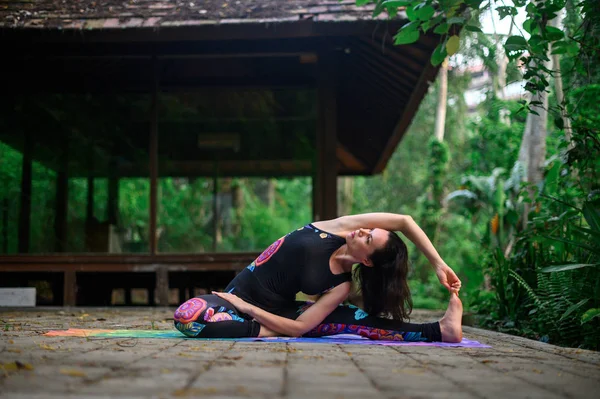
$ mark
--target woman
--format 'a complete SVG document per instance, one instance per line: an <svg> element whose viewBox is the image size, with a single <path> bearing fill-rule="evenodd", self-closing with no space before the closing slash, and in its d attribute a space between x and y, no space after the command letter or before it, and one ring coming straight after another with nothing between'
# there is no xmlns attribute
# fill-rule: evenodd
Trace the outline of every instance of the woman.
<svg viewBox="0 0 600 399"><path fill-rule="evenodd" d="M188 337L215 338L289 336L321 336L342 333L358 334L373 339L460 342L462 338L461 320L462 304L458 297L461 282L453 271L441 258L427 237L410 216L387 213L369 213L341 217L332 220L315 222L290 233L276 241L242 272L236 276L226 288L226 292L192 298L180 306L174 314L175 327ZM440 281L450 291L451 296L447 312L439 322L424 324L404 323L412 309L412 301L407 283L408 255L406 246L394 231L400 231L421 250L433 266ZM351 290L352 272L354 264L359 264L354 273L359 278L365 310L343 304ZM316 302L299 302L294 299L298 292L320 296Z"/></svg>

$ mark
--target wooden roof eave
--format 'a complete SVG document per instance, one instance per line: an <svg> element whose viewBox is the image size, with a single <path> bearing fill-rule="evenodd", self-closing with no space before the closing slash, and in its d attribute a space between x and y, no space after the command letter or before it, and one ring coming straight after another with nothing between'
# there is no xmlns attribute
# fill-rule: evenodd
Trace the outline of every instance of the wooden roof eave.
<svg viewBox="0 0 600 399"><path fill-rule="evenodd" d="M440 66L433 66L428 57L427 64L420 74L419 79L395 127L393 132L383 150L380 157L373 170L374 175L382 172L398 144L406 132L410 124L418 109L418 107L428 90L430 83L434 81Z"/></svg>
<svg viewBox="0 0 600 399"><path fill-rule="evenodd" d="M361 19L344 21L317 21L310 19L301 20L299 19L269 21L265 20L207 21L196 21L192 24L165 25L158 27L148 27L144 26L121 28L99 28L87 30L79 28L62 27L61 29L39 28L26 27L22 28L0 27L0 37L8 42L17 39L27 39L31 43L76 42L97 43L144 42L205 41L248 40L293 38L334 36L369 36L382 27L382 21L376 20ZM403 21L388 21L387 24L400 27Z"/></svg>

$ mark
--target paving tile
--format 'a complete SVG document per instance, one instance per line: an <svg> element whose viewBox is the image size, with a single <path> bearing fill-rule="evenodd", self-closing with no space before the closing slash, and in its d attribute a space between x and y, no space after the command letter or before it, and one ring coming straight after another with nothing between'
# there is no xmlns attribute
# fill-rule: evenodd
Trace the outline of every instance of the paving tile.
<svg viewBox="0 0 600 399"><path fill-rule="evenodd" d="M9 331L0 331L0 364L7 366L0 370L0 397L45 399L121 397L158 398L200 397L207 398L361 398L370 397L393 398L579 398L596 397L600 389L600 353L564 348L484 330L465 328L465 336L494 346L490 348L449 348L402 346L396 347L325 344L243 342L179 339L122 339L63 337L46 337L42 334L50 329L75 328L151 329L172 330L173 308L85 308L53 308L45 309L0 311L0 319L10 324ZM426 312L417 312L416 323L434 317Z"/></svg>

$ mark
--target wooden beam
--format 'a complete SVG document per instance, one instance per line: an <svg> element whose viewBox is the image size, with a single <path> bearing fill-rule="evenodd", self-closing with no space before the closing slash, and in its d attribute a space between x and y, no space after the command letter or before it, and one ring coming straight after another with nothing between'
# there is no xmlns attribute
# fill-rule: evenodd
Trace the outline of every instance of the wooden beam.
<svg viewBox="0 0 600 399"><path fill-rule="evenodd" d="M322 220L322 207L321 178L322 178L319 171L318 166L320 163L320 156L317 148L315 156L315 169L313 173L311 181L312 189L312 220L317 221Z"/></svg>
<svg viewBox="0 0 600 399"><path fill-rule="evenodd" d="M218 191L218 177L219 177L217 161L215 159L214 164L214 172L212 180L213 185L212 202L213 208L212 239L212 248L213 252L217 252L218 225L219 221L219 214Z"/></svg>
<svg viewBox="0 0 600 399"><path fill-rule="evenodd" d="M159 62L155 56L151 62L153 80L151 89L152 91L152 98L150 114L150 122L151 120L149 143L150 193L149 235L150 255L157 255L157 241L158 185L158 120L159 72ZM155 288L157 299L160 306L169 306L169 281L168 270L164 267L160 267L156 271Z"/></svg>
<svg viewBox="0 0 600 399"><path fill-rule="evenodd" d="M95 93L136 93L147 94L148 82L140 79L131 78L108 79L104 78L92 79L85 77L75 80L71 77L61 76L57 78L62 84L56 81L33 78L19 86L14 82L8 83L4 92L25 94L54 93L84 94ZM165 81L161 83L161 92L177 93L181 92L185 93L201 91L208 88L218 90L232 90L291 89L308 89L316 87L316 80L312 77L278 77L263 78L252 77L234 78L212 78L190 79L183 81ZM26 76L20 74L16 76ZM132 71L130 75L136 72Z"/></svg>
<svg viewBox="0 0 600 399"><path fill-rule="evenodd" d="M42 264L38 263L24 265L22 264L0 264L0 271L3 273L9 273L16 272L20 273L47 272L55 273L74 272L97 272L104 273L115 272L148 273L156 273L161 265L170 272L177 272L200 271L204 272L217 271L243 271L255 258L246 263L241 262L187 263L175 264L145 263L141 264L135 263L112 263L108 262L100 263L83 264L65 263ZM68 286L75 286L70 281ZM76 291L75 287L72 292Z"/></svg>
<svg viewBox="0 0 600 399"><path fill-rule="evenodd" d="M358 172L363 172L367 170L367 168L363 161L359 160L356 156L345 147L338 143L336 149L336 155L338 159L342 164L346 168Z"/></svg>
<svg viewBox="0 0 600 399"><path fill-rule="evenodd" d="M76 291L77 287L76 280L76 273L74 270L64 271L63 290L63 306L76 306Z"/></svg>
<svg viewBox="0 0 600 399"><path fill-rule="evenodd" d="M317 178L318 190L317 195L321 197L320 201L321 209L317 220L325 220L337 218L337 184L338 166L336 153L337 137L337 83L336 79L337 73L337 62L334 51L328 51L319 56L320 62L319 67L318 108L317 145Z"/></svg>
<svg viewBox="0 0 600 399"><path fill-rule="evenodd" d="M54 225L55 235L55 251L60 253L66 251L67 247L68 209L68 175L69 153L69 141L66 135L62 139L60 151L59 169L56 178L56 200L55 205L56 209Z"/></svg>
<svg viewBox="0 0 600 399"><path fill-rule="evenodd" d="M19 239L18 244L18 253L28 253L30 245L31 204L32 186L32 160L34 143L30 132L26 130L23 154L21 179L20 202L18 234Z"/></svg>
<svg viewBox="0 0 600 399"><path fill-rule="evenodd" d="M87 190L86 213L86 222L89 223L94 217L94 183L95 181L93 176L88 176L87 181Z"/></svg>
<svg viewBox="0 0 600 399"><path fill-rule="evenodd" d="M118 225L119 203L119 178L121 175L116 167L116 162L113 155L113 159L109 162L108 181L107 213L107 220L109 224L114 225Z"/></svg>
<svg viewBox="0 0 600 399"><path fill-rule="evenodd" d="M260 253L252 251L253 252L213 253L181 254L159 254L155 255L145 254L107 254L81 255L65 254L37 255L25 254L0 256L0 272L5 272L31 271L28 266L44 268L34 270L51 270L58 265L71 265L75 267L69 270L83 271L85 267L92 267L92 271L103 271L107 265L126 266L128 271L146 272L145 271L156 271L155 265L166 264L173 266L175 271L178 266L200 264L206 267L214 264L219 265L232 264L248 266Z"/></svg>
<svg viewBox="0 0 600 399"><path fill-rule="evenodd" d="M9 225L9 214L8 210L9 206L9 198L3 198L2 205L2 233L3 231L2 238L2 253L8 253L8 241L9 233L8 235Z"/></svg>
<svg viewBox="0 0 600 399"><path fill-rule="evenodd" d="M89 159L89 171L87 179L87 190L86 213L86 223L89 224L94 217L94 183L95 183L93 174L94 166L94 149L93 146L90 150Z"/></svg>
<svg viewBox="0 0 600 399"><path fill-rule="evenodd" d="M158 301L158 305L163 306L169 306L169 284L168 267L162 265L157 268L156 274L156 294Z"/></svg>
<svg viewBox="0 0 600 399"><path fill-rule="evenodd" d="M269 176L273 175L280 176L307 176L311 174L311 160L226 160L224 161L219 161L219 176L223 177L228 176ZM196 177L200 176L211 177L214 175L214 161L167 161L165 162L159 162L159 176L163 177L170 176L183 176ZM144 174L147 169L144 165L130 165L124 166L119 169L120 176L129 177L144 177Z"/></svg>
<svg viewBox="0 0 600 399"><path fill-rule="evenodd" d="M30 43L50 43L65 42L78 43L85 42L89 43L150 42L161 43L177 41L219 41L240 40L244 41L268 39L295 38L320 38L324 36L335 37L354 35L372 35L383 28L394 32L407 21L389 21L385 24L378 20L340 21L315 21L311 19L299 19L268 22L261 20L246 19L242 21L199 21L194 25L149 27L138 27L130 29L100 29L84 30L84 35L81 28L71 29L0 29L1 36L7 42L18 40Z"/></svg>
<svg viewBox="0 0 600 399"><path fill-rule="evenodd" d="M13 58L39 56L48 59L75 58L84 59L113 58L140 59L145 58L149 60L154 56L160 59L173 59L185 57L211 58L254 57L258 58L269 57L305 57L309 55L313 60L320 45L318 38L295 38L289 39L279 38L265 40L219 41L214 40L204 41L181 41L159 42L152 41L132 42L112 42L108 43L83 41L79 42L43 42L31 43L27 46L23 46L18 42L7 42L3 49L5 55ZM337 43L343 43L344 39L339 37Z"/></svg>
<svg viewBox="0 0 600 399"><path fill-rule="evenodd" d="M149 236L150 252L153 255L157 253L157 206L158 154L158 78L158 61L154 57L152 64L154 79L152 87L152 98L150 114L150 124L149 147L150 193ZM162 304L162 299L159 291L159 300Z"/></svg>
<svg viewBox="0 0 600 399"><path fill-rule="evenodd" d="M225 53L201 54L171 54L157 55L156 58L162 60L185 59L229 59L252 58L298 58L299 63L315 63L317 59L317 54L313 52L260 52L252 53L243 52L239 53L233 53L229 54ZM102 54L74 55L67 54L63 55L50 55L46 58L52 59L69 60L107 60L118 59L151 60L152 56L148 54Z"/></svg>

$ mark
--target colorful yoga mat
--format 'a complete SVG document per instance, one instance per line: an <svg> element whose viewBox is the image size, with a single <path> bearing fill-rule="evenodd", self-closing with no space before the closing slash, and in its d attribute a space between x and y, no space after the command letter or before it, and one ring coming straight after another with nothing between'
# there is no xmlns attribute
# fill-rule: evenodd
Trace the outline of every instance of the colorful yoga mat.
<svg viewBox="0 0 600 399"><path fill-rule="evenodd" d="M55 330L47 332L44 336L65 337L116 338L144 338L167 339L190 339L206 341L212 340L225 341L252 342L274 342L297 343L334 344L374 345L391 346L424 346L447 347L490 348L490 346L464 338L461 343L427 342L383 341L372 340L354 335L345 334L341 334L318 338L273 337L271 338L250 338L216 339L188 338L178 331L152 330L119 330L97 329L70 329L66 330Z"/></svg>

